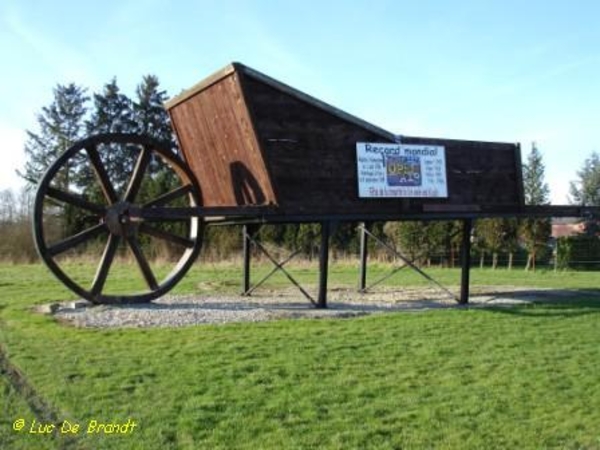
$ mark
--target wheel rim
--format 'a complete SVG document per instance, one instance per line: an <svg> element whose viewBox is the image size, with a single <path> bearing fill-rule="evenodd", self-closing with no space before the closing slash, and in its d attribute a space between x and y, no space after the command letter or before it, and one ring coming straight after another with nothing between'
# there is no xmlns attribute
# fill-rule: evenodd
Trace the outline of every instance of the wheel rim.
<svg viewBox="0 0 600 450"><path fill-rule="evenodd" d="M148 137L128 134L108 134L93 136L78 142L61 155L48 169L39 184L34 206L34 235L38 252L51 271L71 290L94 303L136 303L147 302L168 292L187 272L199 253L202 242L202 221L197 216L174 221L167 216L155 218L149 223L129 214L132 207L138 211L158 206L163 208L201 205L201 192L193 175L184 163L163 144ZM138 268L140 283L136 286L120 286L117 279L120 265L127 256ZM164 267L153 267L151 255L156 243L174 254L163 277ZM68 262L82 257L93 262L93 274L81 275L78 267Z"/></svg>

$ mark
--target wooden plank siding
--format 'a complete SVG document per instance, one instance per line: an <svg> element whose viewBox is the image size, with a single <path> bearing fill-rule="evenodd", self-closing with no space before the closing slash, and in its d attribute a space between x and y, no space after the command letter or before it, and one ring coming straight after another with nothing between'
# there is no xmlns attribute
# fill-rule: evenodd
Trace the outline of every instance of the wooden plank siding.
<svg viewBox="0 0 600 450"><path fill-rule="evenodd" d="M201 186L206 206L274 205L276 215L356 215L383 214L397 215L401 218L402 213L439 212L467 212L520 211L523 205L520 150L516 144L424 138L404 136L402 143L444 145L446 153L448 198L424 199L362 199L358 197L356 142L394 142L393 134L339 110L243 65L234 63L167 104L184 155Z"/></svg>
<svg viewBox="0 0 600 450"><path fill-rule="evenodd" d="M217 82L193 93L184 100L170 107L169 112L184 158L196 177L201 188L204 206L268 205L277 203L248 112L241 90L238 73L231 72Z"/></svg>

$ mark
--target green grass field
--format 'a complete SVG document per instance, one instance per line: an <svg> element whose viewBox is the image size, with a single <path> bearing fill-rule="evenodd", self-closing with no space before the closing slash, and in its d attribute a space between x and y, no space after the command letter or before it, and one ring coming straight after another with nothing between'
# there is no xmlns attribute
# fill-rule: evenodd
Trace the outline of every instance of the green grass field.
<svg viewBox="0 0 600 450"><path fill-rule="evenodd" d="M69 448L93 449L304 448L348 449L379 448L518 449L531 448L600 449L600 296L594 290L600 288L600 272L540 272L472 270L472 284L582 289L576 299L513 308L440 310L416 313L404 312L347 319L295 320L165 329L86 330L62 325L47 317L29 312L32 305L73 298L41 265L0 265L0 345L6 361L20 372L33 391L28 394L15 390L5 369L0 378L0 449ZM240 271L236 266L203 264L194 269L175 290L180 293L217 291L232 293L239 290ZM40 402L49 414L82 427L68 439L58 431L44 435ZM332 265L330 286L356 286L356 267L346 264ZM91 422L124 424L131 419L137 427L124 434L86 433ZM426 285L422 279L406 270L387 283L399 286ZM458 285L459 270L437 269L429 272L448 286ZM302 282L315 283L315 269L304 265L290 269ZM386 266L372 265L372 277L385 273ZM271 290L284 286L283 276L269 283ZM17 419L24 419L25 429L16 432L12 426ZM129 283L130 271L122 270L119 283ZM257 277L269 270L267 265L257 268Z"/></svg>

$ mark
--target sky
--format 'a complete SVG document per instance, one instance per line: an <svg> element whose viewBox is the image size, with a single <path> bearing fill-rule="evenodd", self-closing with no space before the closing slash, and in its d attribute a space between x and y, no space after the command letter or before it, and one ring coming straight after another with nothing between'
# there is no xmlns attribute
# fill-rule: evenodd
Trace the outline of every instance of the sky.
<svg viewBox="0 0 600 450"><path fill-rule="evenodd" d="M0 189L19 189L23 184L14 172L23 167L26 130L37 131L36 115L51 102L54 86L73 82L95 93L115 76L121 89L130 96L144 75L157 74L163 88L173 96L233 61L240 62L389 131L404 135L521 143L523 161L535 141L543 156L553 204L568 204L569 182L577 179L577 172L594 150L600 152L599 124L600 112L600 1L504 0L435 1L431 0L280 1L186 0L51 0L3 0L0 4L0 80Z"/></svg>

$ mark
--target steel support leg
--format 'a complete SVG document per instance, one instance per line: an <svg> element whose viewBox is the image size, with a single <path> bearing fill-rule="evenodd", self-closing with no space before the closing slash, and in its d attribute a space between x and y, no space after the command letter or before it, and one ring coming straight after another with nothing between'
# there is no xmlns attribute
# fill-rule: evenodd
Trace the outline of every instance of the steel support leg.
<svg viewBox="0 0 600 450"><path fill-rule="evenodd" d="M461 265L461 283L460 304L468 304L469 300L470 275L471 257L471 241L472 219L465 219L463 222Z"/></svg>
<svg viewBox="0 0 600 450"><path fill-rule="evenodd" d="M367 270L368 248L368 235L367 231L370 226L367 222L363 222L359 225L360 235L360 261L359 288L359 292L364 293L366 290Z"/></svg>
<svg viewBox="0 0 600 450"><path fill-rule="evenodd" d="M243 252L243 270L242 291L242 295L249 295L251 288L251 252L252 240L253 236L258 230L258 226L249 225L245 224L242 228L242 232L243 246L242 248Z"/></svg>
<svg viewBox="0 0 600 450"><path fill-rule="evenodd" d="M329 257L329 243L331 231L331 224L329 221L321 222L321 237L320 246L319 269L319 281L317 305L318 308L327 308L327 292Z"/></svg>

